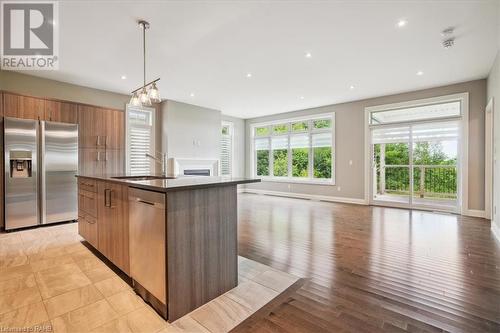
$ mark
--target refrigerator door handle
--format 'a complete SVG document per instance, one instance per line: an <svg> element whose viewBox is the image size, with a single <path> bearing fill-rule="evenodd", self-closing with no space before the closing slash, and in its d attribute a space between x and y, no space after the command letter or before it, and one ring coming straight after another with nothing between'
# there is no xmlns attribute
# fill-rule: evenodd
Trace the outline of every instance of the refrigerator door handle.
<svg viewBox="0 0 500 333"><path fill-rule="evenodd" d="M39 224L46 224L46 177L45 172L46 168L45 163L45 144L46 146L45 137L45 121L40 121L37 126L37 130L39 138L38 152L39 170L40 170L39 175L39 187L41 190L39 191L40 195L39 197L40 203L40 219Z"/></svg>

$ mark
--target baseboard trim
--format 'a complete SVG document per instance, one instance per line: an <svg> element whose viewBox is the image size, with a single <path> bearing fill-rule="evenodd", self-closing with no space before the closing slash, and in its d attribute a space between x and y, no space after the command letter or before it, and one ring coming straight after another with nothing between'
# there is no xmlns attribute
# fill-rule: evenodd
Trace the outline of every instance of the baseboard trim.
<svg viewBox="0 0 500 333"><path fill-rule="evenodd" d="M245 188L247 189L242 189L242 192L257 194L276 196L296 198L312 200L324 201L342 203L354 204L363 205L367 205L364 199L351 198L345 197L338 197L318 195L313 195L309 194L288 192L274 191L255 189Z"/></svg>
<svg viewBox="0 0 500 333"><path fill-rule="evenodd" d="M500 229L492 219L491 222L491 229L494 236L499 243L500 241Z"/></svg>
<svg viewBox="0 0 500 333"><path fill-rule="evenodd" d="M485 218L486 214L487 213L483 210L478 210L468 209L464 211L462 215L466 216L473 217Z"/></svg>

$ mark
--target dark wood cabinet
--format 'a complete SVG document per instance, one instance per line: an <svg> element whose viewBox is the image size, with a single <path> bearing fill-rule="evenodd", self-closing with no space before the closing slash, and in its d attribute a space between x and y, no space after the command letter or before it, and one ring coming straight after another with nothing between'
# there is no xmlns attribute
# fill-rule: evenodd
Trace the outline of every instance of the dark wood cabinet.
<svg viewBox="0 0 500 333"><path fill-rule="evenodd" d="M104 110L105 116L105 144L107 149L124 149L124 135L125 129L124 112L115 110Z"/></svg>
<svg viewBox="0 0 500 333"><path fill-rule="evenodd" d="M98 234L97 215L98 211L97 206L97 188L95 180L89 180L81 178L78 181L78 233L93 246L97 248L98 244Z"/></svg>
<svg viewBox="0 0 500 333"><path fill-rule="evenodd" d="M79 129L81 132L79 144L79 148L96 148L119 149L123 149L124 145L124 113L121 111L96 107L91 106L79 105L78 108L78 119Z"/></svg>
<svg viewBox="0 0 500 333"><path fill-rule="evenodd" d="M37 98L31 97L8 93L3 93L3 109L5 117L11 117L29 119L34 119L36 120L45 118L44 117L45 100Z"/></svg>
<svg viewBox="0 0 500 333"><path fill-rule="evenodd" d="M124 151L120 149L106 149L104 156L104 171L103 169L104 174L111 175L121 174L124 173Z"/></svg>
<svg viewBox="0 0 500 333"><path fill-rule="evenodd" d="M101 108L83 105L79 105L78 108L79 140L79 148L105 148L105 112Z"/></svg>
<svg viewBox="0 0 500 333"><path fill-rule="evenodd" d="M81 148L79 151L79 173L85 175L92 175L99 176L107 174L109 175L116 174L122 174L124 171L124 151L115 149L91 148Z"/></svg>
<svg viewBox="0 0 500 333"><path fill-rule="evenodd" d="M79 137L80 159L80 174L87 174L100 175L107 174L118 174L124 172L124 112L116 110L80 105L78 109Z"/></svg>
<svg viewBox="0 0 500 333"><path fill-rule="evenodd" d="M105 164L104 163L105 153L104 149L88 148L80 148L79 151L79 174L90 175L104 175L104 168Z"/></svg>
<svg viewBox="0 0 500 333"><path fill-rule="evenodd" d="M114 264L124 272L129 275L129 233L128 210L128 186L124 186L116 183L79 177L78 181L79 201L79 206L78 213L79 217L78 224L79 234Z"/></svg>
<svg viewBox="0 0 500 333"><path fill-rule="evenodd" d="M48 100L45 101L44 116L43 120L56 122L71 123L76 124L78 121L78 109L77 104L73 103Z"/></svg>
<svg viewBox="0 0 500 333"><path fill-rule="evenodd" d="M93 247L97 248L98 244L98 227L96 218L85 214L78 214L78 231L81 237L88 241Z"/></svg>
<svg viewBox="0 0 500 333"><path fill-rule="evenodd" d="M111 182L97 181L97 198L98 202L97 206L98 240L98 250L125 273L129 274L129 235L128 212L128 187Z"/></svg>

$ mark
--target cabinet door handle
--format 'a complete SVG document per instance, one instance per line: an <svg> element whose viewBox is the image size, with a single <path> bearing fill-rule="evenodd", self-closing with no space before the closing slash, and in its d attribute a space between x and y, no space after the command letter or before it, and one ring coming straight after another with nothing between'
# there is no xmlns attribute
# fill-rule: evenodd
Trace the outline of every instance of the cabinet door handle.
<svg viewBox="0 0 500 333"><path fill-rule="evenodd" d="M100 159L100 152L96 152L96 161L98 161L99 163Z"/></svg>
<svg viewBox="0 0 500 333"><path fill-rule="evenodd" d="M100 137L101 136L97 135L96 140L96 146L99 146L100 144Z"/></svg>
<svg viewBox="0 0 500 333"><path fill-rule="evenodd" d="M115 192L114 190L110 190L109 195L109 208L113 208L117 207L113 205L113 199L112 201L113 193Z"/></svg>
<svg viewBox="0 0 500 333"><path fill-rule="evenodd" d="M104 192L105 207L111 207L111 199L110 194L111 190L109 189L105 189Z"/></svg>

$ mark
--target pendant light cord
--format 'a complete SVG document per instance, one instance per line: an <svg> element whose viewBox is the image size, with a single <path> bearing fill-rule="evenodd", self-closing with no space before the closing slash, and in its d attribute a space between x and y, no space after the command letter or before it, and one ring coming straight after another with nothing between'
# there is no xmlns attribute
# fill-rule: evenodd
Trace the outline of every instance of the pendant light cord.
<svg viewBox="0 0 500 333"><path fill-rule="evenodd" d="M142 24L143 28L143 88L145 88L146 82L146 32L145 34L146 28L146 24L144 23Z"/></svg>

